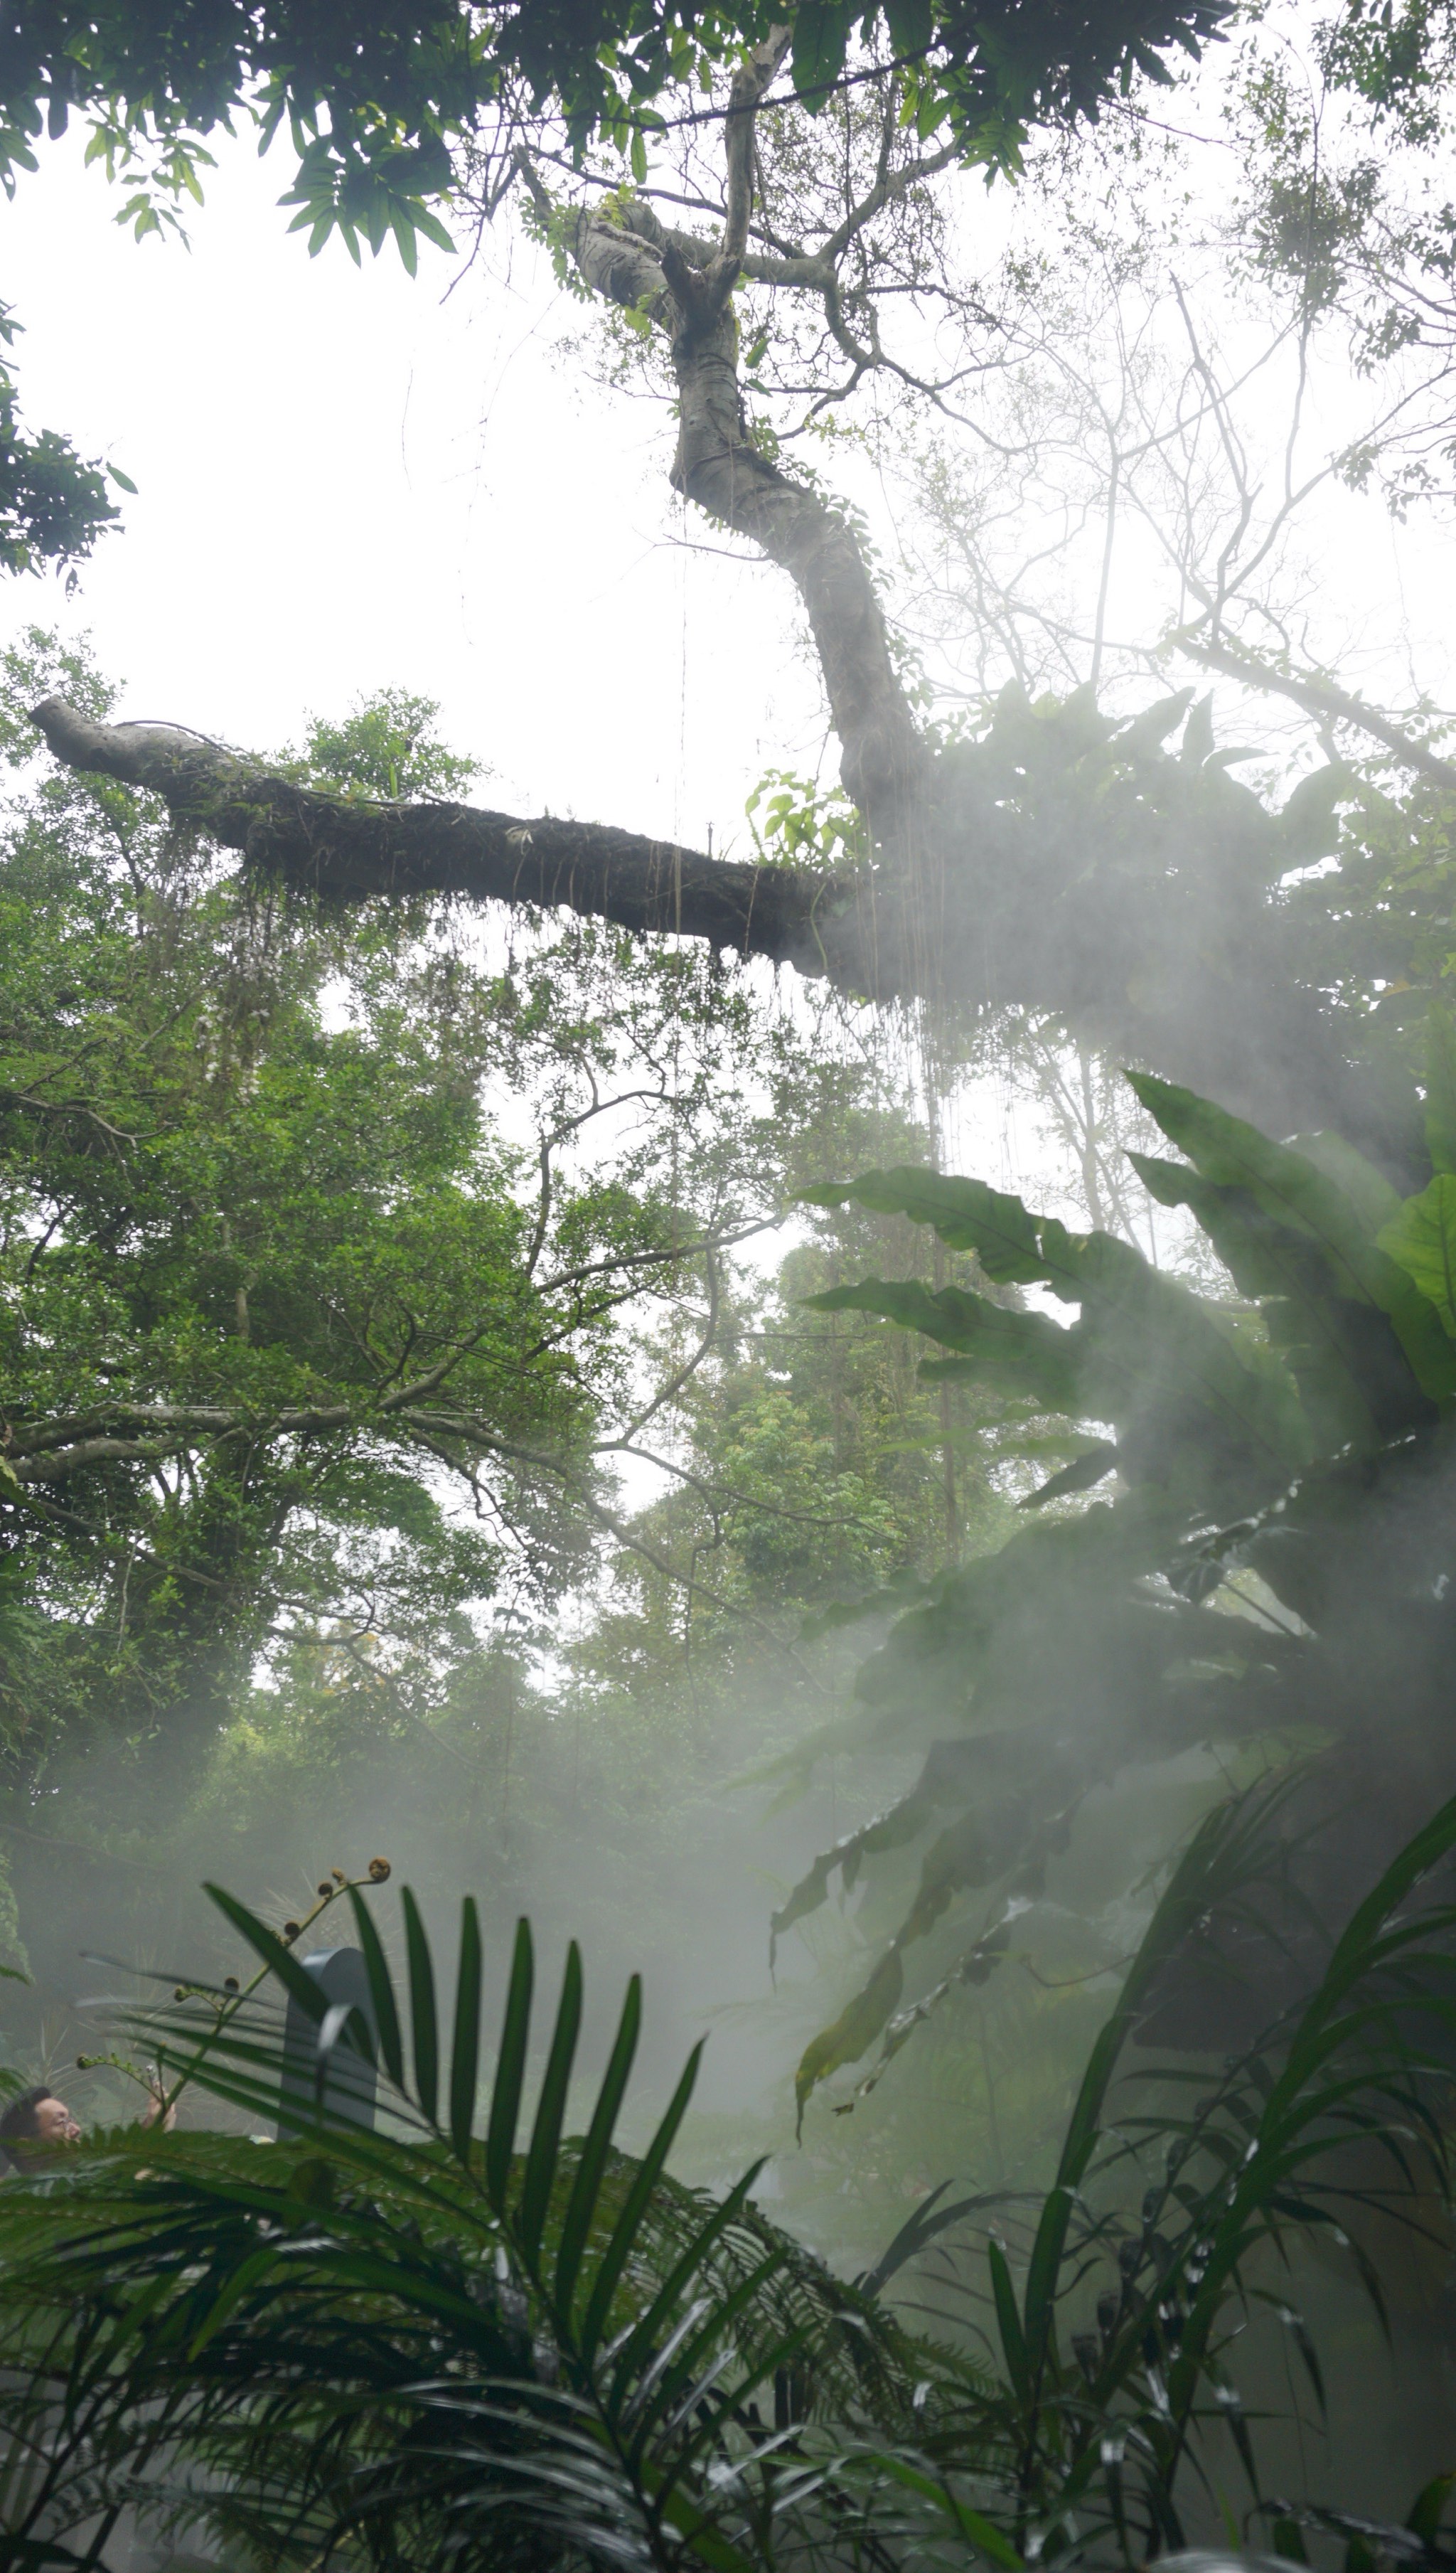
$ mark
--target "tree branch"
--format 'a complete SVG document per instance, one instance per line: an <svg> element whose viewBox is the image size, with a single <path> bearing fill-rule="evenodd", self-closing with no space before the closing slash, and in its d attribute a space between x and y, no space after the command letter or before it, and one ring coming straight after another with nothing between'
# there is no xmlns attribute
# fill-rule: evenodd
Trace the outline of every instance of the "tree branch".
<svg viewBox="0 0 1456 2573"><path fill-rule="evenodd" d="M1441 757L1388 717L1331 682L1280 672L1228 643L1199 642L1179 634L1175 647L1187 656L1220 671L1248 687L1282 695L1314 716L1350 724L1386 746L1403 766L1449 788L1456 788L1456 764Z"/></svg>
<svg viewBox="0 0 1456 2573"><path fill-rule="evenodd" d="M731 288L745 259L752 196L755 87L777 35L736 78L727 118L728 212L722 244L704 269L696 239L681 246L644 201L631 200L611 222L584 207L577 215L573 249L582 280L604 299L653 322L668 337L679 402L679 437L671 472L672 485L712 517L755 543L794 580L807 611L843 756L844 784L867 818L874 841L907 862L924 856L923 811L930 759L891 658L885 622L864 557L849 522L813 489L792 479L756 442L743 406ZM833 272L815 260L800 282L822 294L833 287ZM538 180L532 192L539 212L550 204Z"/></svg>
<svg viewBox="0 0 1456 2573"><path fill-rule="evenodd" d="M276 874L298 890L342 902L436 893L548 909L561 907L638 932L702 937L721 950L766 957L860 993L895 992L899 965L886 947L884 978L866 980L876 962L876 942L863 934L873 894L855 878L721 860L631 831L545 816L526 818L445 802L394 804L332 797L275 776L178 728L145 724L99 725L57 697L34 708L32 718L59 760L74 770L111 777L162 796L175 820L201 828L260 872Z"/></svg>

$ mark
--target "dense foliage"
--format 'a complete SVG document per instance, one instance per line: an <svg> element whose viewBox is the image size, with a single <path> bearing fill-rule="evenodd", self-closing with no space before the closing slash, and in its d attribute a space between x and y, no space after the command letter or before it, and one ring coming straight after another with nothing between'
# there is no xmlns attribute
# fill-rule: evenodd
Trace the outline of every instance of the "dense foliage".
<svg viewBox="0 0 1456 2573"><path fill-rule="evenodd" d="M1298 354L1283 499L1262 519L1227 366L1181 341L1171 415L1130 359L1116 403L1075 382L1091 360L1066 319L1101 260L1121 282L1176 266L1150 178L1116 198L1152 128L1129 111L1055 280L1015 240L993 284L952 275L953 219L935 181L961 164L1018 175L1038 131L1065 196L1091 168L1068 137L1224 28L1219 1L451 7L385 22L273 5L31 12L0 38L0 180L75 116L139 236L174 221L208 165L207 137L289 130L288 203L314 250L449 245L440 210L488 223L518 186L560 282L607 315L607 369L640 367L677 408L676 488L799 583L845 757L843 792L775 776L753 807L743 970L597 921L483 921L392 896L401 811L456 798L472 767L435 740L429 705L390 694L257 768L218 754L241 799L322 789L365 856L337 890L353 910L222 856L218 798L155 800L100 770L36 779L25 707L44 691L105 720L112 693L84 658L32 633L6 660L0 747L17 781L0 854L0 1826L24 1919L20 2047L39 2062L78 2006L72 1952L85 1941L170 1969L194 1926L184 1896L201 1863L259 1908L219 1896L213 1940L243 1939L263 1971L243 1995L213 1945L167 2011L129 2015L186 2111L222 2128L101 2142L0 2191L0 2519L20 2561L89 2564L137 2509L303 2568L1135 2564L1219 2530L1448 2568L1448 2474L1424 2487L1407 2527L1358 2522L1272 2420L1287 2353L1320 2413L1328 2385L1311 2308L1355 2278L1395 2327L1447 2444L1456 1045L1448 842L1455 772L1430 710L1394 720L1287 664L1261 568L1293 510L1299 407L1318 333L1345 333L1363 380L1407 359L1420 389L1318 469L1406 502L1450 463L1439 404L1451 251L1422 158L1444 134L1449 29L1419 7L1312 30L1315 104L1252 35L1226 92L1243 195L1211 255ZM969 705L933 713L855 514L789 456L876 394L868 450L920 435L1015 346L1076 387L1064 406L1015 357L983 447L1020 488L1071 440L1108 433L1066 518L1099 553L1094 617L1003 596L927 448L921 478L981 626ZM577 1956L542 2061L528 2064L532 1945L513 1955L498 2055L481 2089L482 1995L508 1913L537 1895L616 1956L648 1956L671 2010L725 2013L728 2078L689 2116L695 2063L640 2155L623 2148L634 1984L593 2104ZM1078 1179L1038 1214L1013 1189L945 1175L958 1084L1003 1052L1074 1145ZM321 1832L333 1851L387 1819L427 1891L395 1941L348 1886L371 2007L326 2014L297 1947L346 1892L338 1870L307 1905ZM64 440L28 440L0 383L0 556L14 568L75 559L116 511ZM1321 766L1251 789L1166 655L1254 673L1320 724ZM1098 703L1117 510L1158 519L1148 475L1182 475L1161 527L1177 631L1138 633L1136 697ZM323 2116L262 2153L281 2073L278 1994L383 2092L374 2136ZM754 912L799 900L808 962L905 1007L891 1033L746 967ZM804 2152L763 2181L718 2185L749 2139L787 2142L791 2062ZM1223 1106L1169 1076L1199 1048L1229 1072ZM463 1883L449 2013L430 1938ZM724 1783L753 1761L784 1809L761 1822ZM780 1982L729 2017L761 1928ZM1375 147L1419 163L1415 211L1398 207ZM130 2077L118 2048L86 2066L94 2100Z"/></svg>
<svg viewBox="0 0 1456 2573"><path fill-rule="evenodd" d="M1160 1206L1188 1210L1226 1266L1237 1297L1196 1295L1126 1241L1034 1216L1012 1195L917 1170L884 1171L834 1192L929 1223L1000 1289L1039 1286L1080 1313L1069 1328L1042 1309L957 1288L876 1280L829 1290L820 1308L871 1310L950 1351L924 1372L991 1390L1011 1420L1082 1428L1083 1449L1029 1499L1041 1511L1118 1476L1117 1500L1051 1514L992 1555L938 1577L860 1674L858 1716L801 1751L933 1741L921 1778L901 1804L823 1855L777 1919L780 1932L824 1901L832 1876L933 1833L912 1905L860 1994L803 2059L799 2096L884 2036L887 2059L945 1994L988 1973L1029 1923L1090 1791L1139 1761L1181 1759L1200 1745L1267 1759L1328 1744L1306 1794L1342 1809L1342 1825L1319 1842L1304 1889L1315 1919L1338 1920L1365 1857L1396 1844L1451 1762L1444 1719L1451 1588L1450 1422L1456 1391L1452 1036L1435 1015L1425 1105L1432 1178L1407 1200L1336 1136L1277 1145L1192 1095L1140 1074L1131 1086L1185 1163L1133 1155L1139 1177ZM1163 2031L1204 2047L1236 2041L1249 2006L1237 1969L1267 1994L1304 1976L1311 1925L1291 1920L1266 1956L1236 1940L1220 2000L1164 1999ZM987 1889L977 1920L933 1993L900 2020L905 1955L969 1888Z"/></svg>
<svg viewBox="0 0 1456 2573"><path fill-rule="evenodd" d="M1051 2191L1032 2215L1019 2286L999 2229L985 2243L997 2356L991 2366L892 2317L883 2291L947 2226L996 2202L925 2209L854 2286L839 2283L751 2206L755 2169L717 2203L673 2185L664 2169L697 2074L695 2057L640 2158L614 2144L641 2024L634 1981L584 2135L563 2139L581 2012L581 1962L572 1947L527 2135L522 2130L534 1974L529 1928L519 1928L493 2077L479 2106L481 1942L474 1904L463 1905L453 2006L446 2020L414 1899L402 1897L404 1974L396 1979L361 1886L325 1882L310 1922L280 1936L225 1894L215 1899L262 1964L249 1983L195 1987L135 2032L157 2040L171 2097L195 2083L254 2118L274 2112L284 2063L259 1987L282 1988L317 2032L318 2112L295 2140L187 2138L101 2142L56 2166L42 2154L0 2200L7 2520L17 2561L73 2566L127 2504L185 2540L208 2525L274 2565L333 2555L378 2568L604 2563L745 2573L748 2566L1130 2562L1185 2540L1200 2478L1241 2466L1247 2516L1339 2529L1339 2510L1269 2501L1238 2388L1250 2305L1297 2335L1316 2395L1320 2360L1298 2313L1262 2285L1268 2255L1312 2234L1364 2256L1349 2234L1445 2194L1451 1913L1420 1890L1456 1839L1456 1804L1443 1809L1366 1895L1311 1997L1260 2037L1189 2111L1127 2098L1121 2058L1153 1988L1209 1906L1257 1902L1271 1816L1267 1793L1210 1817L1176 1867L1083 2080ZM367 1968L368 2010L329 2009L294 1948L346 1891ZM1405 2538L1362 2522L1363 2538L1436 2563L1449 2475L1421 2495ZM338 2085L378 2078L391 2115L385 2133L361 2132ZM1392 1991L1420 2002L1420 2022L1390 2012Z"/></svg>

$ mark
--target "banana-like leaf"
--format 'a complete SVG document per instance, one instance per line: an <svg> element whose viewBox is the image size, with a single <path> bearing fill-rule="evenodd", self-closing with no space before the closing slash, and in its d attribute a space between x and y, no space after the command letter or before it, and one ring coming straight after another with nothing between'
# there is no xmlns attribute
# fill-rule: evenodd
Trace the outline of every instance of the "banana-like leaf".
<svg viewBox="0 0 1456 2573"><path fill-rule="evenodd" d="M850 1892L865 1861L907 1844L929 1828L939 1810L949 1803L960 1804L980 1788L984 1793L1011 1754L1016 1767L1014 1736L989 1736L935 1744L914 1787L890 1809L818 1857L771 1920L770 1968L772 1972L778 1940L802 1919L812 1914L827 1900L831 1876L839 1870L844 1891Z"/></svg>
<svg viewBox="0 0 1456 2573"><path fill-rule="evenodd" d="M852 1201L876 1213L901 1214L918 1224L931 1225L951 1249L976 1253L987 1277L999 1284L1038 1284L1047 1276L1035 1220L1019 1198L972 1179L946 1177L922 1168L900 1166L846 1183L824 1184L801 1192L801 1202L832 1209Z"/></svg>
<svg viewBox="0 0 1456 2573"><path fill-rule="evenodd" d="M1086 1408L1089 1391L1081 1380L1080 1360L1086 1352L1046 1314L1018 1311L954 1286L933 1291L919 1283L872 1280L823 1291L804 1300L806 1309L823 1311L858 1310L876 1313L904 1328L914 1329L968 1358L975 1380L1002 1383L1044 1409L1078 1411Z"/></svg>
<svg viewBox="0 0 1456 2573"><path fill-rule="evenodd" d="M1444 1404L1456 1396L1456 1351L1429 1301L1374 1240L1359 1207L1346 1189L1302 1154L1275 1142L1190 1092L1142 1073L1126 1076L1143 1105L1204 1178L1221 1186L1245 1189L1264 1212L1308 1241L1317 1251L1336 1296L1373 1305L1387 1316L1418 1384L1430 1400Z"/></svg>
<svg viewBox="0 0 1456 2573"><path fill-rule="evenodd" d="M1405 1202L1379 1232L1378 1245L1401 1268L1436 1310L1447 1333L1456 1338L1456 1176L1442 1171L1422 1193Z"/></svg>
<svg viewBox="0 0 1456 2573"><path fill-rule="evenodd" d="M1425 1138L1434 1174L1456 1174L1456 1023L1449 1010L1436 1003L1430 1010L1428 1020L1425 1115Z"/></svg>
<svg viewBox="0 0 1456 2573"><path fill-rule="evenodd" d="M1094 1487L1119 1465L1119 1451L1115 1441L1096 1441L1024 1499L1021 1505L1024 1509L1039 1508L1054 1499L1066 1497Z"/></svg>
<svg viewBox="0 0 1456 2573"><path fill-rule="evenodd" d="M1276 1484L1287 1480L1313 1453L1313 1441L1289 1375L1257 1348L1240 1349L1188 1290L1156 1272L1133 1247L1102 1234L1075 1237L1057 1220L1033 1217L1017 1198L931 1173L900 1170L869 1175L851 1186L815 1192L820 1203L848 1197L931 1224L955 1248L976 1250L991 1275L1039 1281L1083 1312L1073 1329L1062 1332L1046 1315L1018 1313L952 1286L934 1293L916 1282L867 1281L810 1298L815 1308L872 1310L966 1354L974 1371L1040 1407L1115 1422L1130 1465L1140 1447L1144 1472L1158 1482L1187 1469L1225 1478L1233 1459ZM1194 1417L1206 1433L1201 1440L1188 1432Z"/></svg>

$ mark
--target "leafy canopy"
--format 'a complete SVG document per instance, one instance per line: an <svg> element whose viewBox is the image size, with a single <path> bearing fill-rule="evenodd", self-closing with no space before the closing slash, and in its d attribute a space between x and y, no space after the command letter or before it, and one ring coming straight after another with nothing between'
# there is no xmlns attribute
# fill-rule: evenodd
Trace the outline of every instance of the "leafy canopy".
<svg viewBox="0 0 1456 2573"><path fill-rule="evenodd" d="M1276 1143L1188 1091L1143 1074L1129 1076L1142 1106L1185 1158L1131 1157L1153 1199L1192 1218L1228 1272L1234 1295L1198 1295L1111 1234L1079 1234L983 1183L905 1167L807 1193L814 1202L902 1213L977 1261L988 1291L873 1278L814 1297L818 1310L871 1312L934 1343L923 1376L971 1385L1001 1406L1003 1455L1045 1453L1047 1427L1060 1420L1071 1460L1025 1498L1039 1523L924 1587L859 1674L857 1712L807 1742L796 1766L847 1748L928 1752L919 1780L893 1807L822 1855L774 1918L779 1937L875 1860L926 1844L908 1907L861 1988L803 2055L798 2098L883 2040L868 2090L918 2026L962 1984L983 1982L1032 1924L1091 1790L1126 1771L1206 1752L1263 1765L1322 1750L1301 1808L1306 1826L1331 1798L1344 1819L1318 1841L1304 1893L1337 1922L1360 1867L1396 1846L1443 1741L1456 1550L1450 1439L1456 1412L1456 1218L1448 1169L1450 1030L1436 1015L1426 1092L1431 1181L1406 1199L1336 1134ZM1227 1991L1182 2013L1179 2043L1217 2046L1238 2040L1251 1964L1232 1943ZM1298 1990L1319 1944L1306 1913L1257 1958L1265 1991ZM941 1973L930 1994L905 2004L911 1950L930 1940ZM1029 1288L1078 1312L1069 1326L1025 1300ZM1115 1473L1116 1498L1070 1506Z"/></svg>

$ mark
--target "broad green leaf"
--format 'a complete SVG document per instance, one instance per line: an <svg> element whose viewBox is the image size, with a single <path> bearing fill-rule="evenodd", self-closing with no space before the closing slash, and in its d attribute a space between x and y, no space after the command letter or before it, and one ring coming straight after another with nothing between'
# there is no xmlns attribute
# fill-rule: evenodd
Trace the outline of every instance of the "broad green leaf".
<svg viewBox="0 0 1456 2573"><path fill-rule="evenodd" d="M1264 1301L1270 1336L1285 1353L1321 1448L1331 1451L1350 1444L1373 1450L1382 1440L1377 1414L1378 1388L1367 1385L1359 1345L1352 1342L1348 1321L1353 1306L1333 1293L1318 1248L1265 1211L1247 1189L1217 1186L1187 1167L1131 1152L1127 1157L1151 1196L1165 1207L1187 1206L1243 1295Z"/></svg>
<svg viewBox="0 0 1456 2573"><path fill-rule="evenodd" d="M928 49L933 42L935 31L934 0L886 0L885 14L893 51L897 58L911 57Z"/></svg>
<svg viewBox="0 0 1456 2573"><path fill-rule="evenodd" d="M1309 864L1332 853L1338 838L1337 807L1350 790L1349 771L1340 763L1332 763L1303 778L1295 787L1277 817L1284 861L1287 866Z"/></svg>
<svg viewBox="0 0 1456 2573"><path fill-rule="evenodd" d="M1192 1093L1143 1074L1126 1075L1138 1098L1204 1177L1218 1185L1246 1189L1265 1212L1316 1246L1336 1295L1371 1304L1386 1314L1419 1386L1429 1399L1443 1403L1456 1397L1456 1349L1431 1304L1370 1235L1361 1212L1348 1193L1303 1154L1276 1143Z"/></svg>
<svg viewBox="0 0 1456 2573"><path fill-rule="evenodd" d="M858 1310L874 1313L971 1357L976 1372L1009 1379L1045 1407L1076 1410L1081 1402L1078 1361L1081 1351L1073 1336L1045 1314L1020 1312L955 1286L933 1291L918 1282L870 1280L805 1298L806 1309L823 1311Z"/></svg>
<svg viewBox="0 0 1456 2573"><path fill-rule="evenodd" d="M805 2049L795 2074L797 2133L802 2133L803 2111L814 2088L842 2066L857 2061L879 2036L900 2001L903 1988L903 1969L898 1951L893 1945L880 1961L867 1983L829 2027L819 2033Z"/></svg>
<svg viewBox="0 0 1456 2573"><path fill-rule="evenodd" d="M946 1177L924 1169L904 1166L864 1175L852 1183L822 1185L800 1193L801 1202L832 1208L851 1200L877 1213L902 1214L917 1224L931 1225L950 1248L976 1253L987 1276L998 1284L1028 1284L1043 1281L1047 1274L1034 1218L1019 1198L972 1179Z"/></svg>
<svg viewBox="0 0 1456 2573"><path fill-rule="evenodd" d="M1447 1332L1456 1338L1456 1175L1442 1171L1420 1195L1405 1202L1394 1218L1384 1225L1378 1238L1380 1247L1397 1263L1437 1311Z"/></svg>
<svg viewBox="0 0 1456 2573"><path fill-rule="evenodd" d="M1186 765L1201 766L1213 751L1212 698L1210 693L1194 702L1188 714L1179 751L1179 758Z"/></svg>
<svg viewBox="0 0 1456 2573"><path fill-rule="evenodd" d="M1185 687L1153 703L1134 718L1112 740L1118 757L1137 758L1153 754L1183 718L1194 696L1193 687Z"/></svg>
<svg viewBox="0 0 1456 2573"><path fill-rule="evenodd" d="M1118 1465L1118 1450L1115 1442L1097 1441L1026 1497L1020 1506L1025 1509L1038 1508L1052 1500L1092 1488Z"/></svg>
<svg viewBox="0 0 1456 2573"><path fill-rule="evenodd" d="M976 1738L936 1743L912 1789L892 1807L818 1857L771 1918L770 1962L772 1966L778 1940L802 1919L812 1914L827 1900L830 1877L838 1870L847 1893L855 1882L863 1861L904 1846L924 1832L947 1803L961 1803L986 1781L989 1751L994 1758L996 1743Z"/></svg>
<svg viewBox="0 0 1456 2573"><path fill-rule="evenodd" d="M1395 1215L1401 1202L1399 1194L1383 1174L1343 1137L1332 1131L1323 1130L1310 1134L1300 1134L1290 1138L1290 1148L1308 1160L1343 1192L1371 1239Z"/></svg>
<svg viewBox="0 0 1456 2573"><path fill-rule="evenodd" d="M1456 1174L1456 1021L1445 1007L1435 1003L1429 1013L1427 1037L1425 1136L1433 1170L1436 1174Z"/></svg>
<svg viewBox="0 0 1456 2573"><path fill-rule="evenodd" d="M794 13L791 67L795 87L802 101L815 113L823 107L828 91L843 73L850 32L856 12L854 5L843 5L843 0L804 0Z"/></svg>

